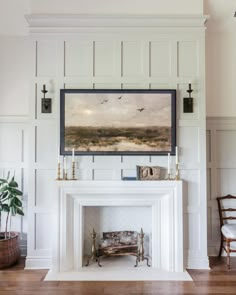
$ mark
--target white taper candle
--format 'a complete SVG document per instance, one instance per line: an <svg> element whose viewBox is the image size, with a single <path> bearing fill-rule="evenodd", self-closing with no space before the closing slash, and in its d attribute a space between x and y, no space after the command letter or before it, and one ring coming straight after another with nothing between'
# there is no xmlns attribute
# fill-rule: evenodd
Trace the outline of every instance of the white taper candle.
<svg viewBox="0 0 236 295"><path fill-rule="evenodd" d="M168 169L167 173L170 174L170 153L168 153Z"/></svg>
<svg viewBox="0 0 236 295"><path fill-rule="evenodd" d="M72 162L76 161L75 160L75 156L74 147L72 150Z"/></svg>
<svg viewBox="0 0 236 295"><path fill-rule="evenodd" d="M179 162L178 152L178 148L177 145L175 149L176 155L176 164L180 163Z"/></svg>

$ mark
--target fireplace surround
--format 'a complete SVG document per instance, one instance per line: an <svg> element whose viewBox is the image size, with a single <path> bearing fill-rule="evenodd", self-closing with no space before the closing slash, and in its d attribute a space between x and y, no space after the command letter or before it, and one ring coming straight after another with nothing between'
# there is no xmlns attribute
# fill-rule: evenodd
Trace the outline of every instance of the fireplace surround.
<svg viewBox="0 0 236 295"><path fill-rule="evenodd" d="M50 273L59 273L80 272L86 269L87 274L89 268L83 267L83 208L90 206L124 206L129 207L136 206L150 206L152 211L152 269L165 272L184 272L183 243L183 222L182 181L134 181L130 182L122 181L59 181L56 183L55 198L56 205L54 210L53 233L54 231L52 264Z"/></svg>

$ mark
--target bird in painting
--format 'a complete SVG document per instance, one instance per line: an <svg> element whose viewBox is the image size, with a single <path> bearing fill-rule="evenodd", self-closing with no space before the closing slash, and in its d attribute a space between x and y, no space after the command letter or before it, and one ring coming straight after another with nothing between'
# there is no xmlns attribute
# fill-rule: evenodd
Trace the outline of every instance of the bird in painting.
<svg viewBox="0 0 236 295"><path fill-rule="evenodd" d="M140 112L141 112L145 109L143 108L138 108L137 110Z"/></svg>
<svg viewBox="0 0 236 295"><path fill-rule="evenodd" d="M120 99L119 100L123 97L121 96L116 99Z"/></svg>
<svg viewBox="0 0 236 295"><path fill-rule="evenodd" d="M108 103L108 99L104 99L101 103L102 104L106 103L107 101Z"/></svg>

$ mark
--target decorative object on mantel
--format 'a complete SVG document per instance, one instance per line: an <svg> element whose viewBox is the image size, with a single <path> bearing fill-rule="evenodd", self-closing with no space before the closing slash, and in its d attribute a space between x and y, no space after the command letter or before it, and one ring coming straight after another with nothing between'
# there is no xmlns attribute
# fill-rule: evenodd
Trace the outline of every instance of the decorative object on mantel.
<svg viewBox="0 0 236 295"><path fill-rule="evenodd" d="M189 87L187 91L189 95L189 97L184 97L183 100L183 112L186 113L193 113L193 98L191 96L192 91L193 93L193 89L191 87L191 81L189 81L188 87Z"/></svg>
<svg viewBox="0 0 236 295"><path fill-rule="evenodd" d="M17 215L17 214L23 216L24 214L22 208L22 203L19 196L22 196L22 192L18 188L18 183L15 181L14 176L10 178L10 173L8 173L8 177L5 179L0 179L0 269L7 267L13 264L19 259L20 255L20 250L18 240L18 233L12 232L10 228L8 232L8 225L11 224L11 217ZM1 217L3 212L5 212L6 216L5 231L1 233Z"/></svg>
<svg viewBox="0 0 236 295"><path fill-rule="evenodd" d="M176 172L175 176L175 180L180 180L179 169L179 159L178 152L178 148L176 145L176 171L174 172Z"/></svg>
<svg viewBox="0 0 236 295"><path fill-rule="evenodd" d="M97 234L94 229L93 227L93 231L91 235L92 241L91 254L87 259L87 263L84 265L86 266L90 265L89 264L90 259L92 261L98 262L98 264L101 268L102 265L100 263L99 256L98 258L96 247L96 238Z"/></svg>
<svg viewBox="0 0 236 295"><path fill-rule="evenodd" d="M176 142L176 90L163 89L161 90L154 89L148 90L116 90L66 89L60 89L60 137L61 155L69 155L74 147L76 155L111 155L146 154L165 155L169 152L174 155Z"/></svg>
<svg viewBox="0 0 236 295"><path fill-rule="evenodd" d="M140 180L160 180L161 172L161 167L157 166L137 166L137 178Z"/></svg>
<svg viewBox="0 0 236 295"><path fill-rule="evenodd" d="M75 156L74 147L72 150L72 159L71 166L72 172L71 170L72 178L68 178L67 160L67 159L64 155L63 160L63 164L62 179L61 176L61 169L60 156L60 152L58 155L57 175L57 176L56 180L77 180L77 178L75 176Z"/></svg>
<svg viewBox="0 0 236 295"><path fill-rule="evenodd" d="M44 113L52 113L52 99L50 98L45 98L45 96L48 91L46 90L46 86L47 85L43 84L43 90L40 91L42 92L44 96L41 101L41 112Z"/></svg>

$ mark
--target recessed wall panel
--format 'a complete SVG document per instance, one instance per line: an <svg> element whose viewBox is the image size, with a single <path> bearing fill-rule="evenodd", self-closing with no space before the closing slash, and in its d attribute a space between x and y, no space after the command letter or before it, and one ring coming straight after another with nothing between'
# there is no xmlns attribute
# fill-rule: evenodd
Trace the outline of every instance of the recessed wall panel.
<svg viewBox="0 0 236 295"><path fill-rule="evenodd" d="M216 156L217 164L218 168L222 167L223 168L235 168L236 166L235 148L236 146L236 130L217 130L216 133L216 148L215 146L216 152Z"/></svg>
<svg viewBox="0 0 236 295"><path fill-rule="evenodd" d="M198 43L195 41L179 41L178 44L178 76L181 77L186 77L188 78L193 77L197 77L198 75L199 70L198 68L199 56Z"/></svg>
<svg viewBox="0 0 236 295"><path fill-rule="evenodd" d="M106 77L114 76L116 72L116 69L117 55L115 43L111 41L96 41L94 44L95 48L94 57L95 57L94 64L94 73L95 77L108 76Z"/></svg>
<svg viewBox="0 0 236 295"><path fill-rule="evenodd" d="M20 162L22 161L23 153L22 149L23 147L23 140L22 136L23 132L22 128L17 127L14 125L1 124L0 127L0 139L1 137L0 144L0 162Z"/></svg>
<svg viewBox="0 0 236 295"><path fill-rule="evenodd" d="M51 229L52 219L51 214L45 213L35 213L35 250L49 249L51 246L51 240L52 234Z"/></svg>
<svg viewBox="0 0 236 295"><path fill-rule="evenodd" d="M150 76L153 77L166 77L170 76L171 72L171 46L170 42L166 41L159 41L154 42L150 42Z"/></svg>
<svg viewBox="0 0 236 295"><path fill-rule="evenodd" d="M35 194L36 192L35 201L35 205L41 207L50 208L52 204L53 198L53 193L55 186L55 180L57 176L57 172L55 168L54 170L39 169L36 172L36 177Z"/></svg>
<svg viewBox="0 0 236 295"><path fill-rule="evenodd" d="M177 142L178 142L182 144L179 144L179 158L181 167L184 168L191 167L197 163L198 163L199 159L199 127L185 126L183 126L179 128L178 133L178 137L179 137Z"/></svg>
<svg viewBox="0 0 236 295"><path fill-rule="evenodd" d="M65 44L65 76L68 77L74 77L87 76L92 77L93 71L93 42L91 41L80 41L82 42L74 41L67 41Z"/></svg>
<svg viewBox="0 0 236 295"><path fill-rule="evenodd" d="M181 179L182 177L185 181L185 185L184 188L185 192L183 198L184 196L184 207L186 208L188 207L193 208L197 208L200 204L199 181L200 183L200 172L197 170L181 170Z"/></svg>
<svg viewBox="0 0 236 295"><path fill-rule="evenodd" d="M49 123L45 124L44 124L37 126L36 133L37 133L36 142L36 162L43 164L47 167L51 166L52 167L56 167L56 163L58 155L57 136L57 128L55 123Z"/></svg>
<svg viewBox="0 0 236 295"><path fill-rule="evenodd" d="M236 195L235 178L236 180L236 168L232 169L222 168L216 170L217 176L216 175L217 179L216 185L217 187L217 196L223 196L229 194Z"/></svg>
<svg viewBox="0 0 236 295"><path fill-rule="evenodd" d="M37 44L37 67L36 76L41 77L45 76L48 77L52 77L57 75L57 63L58 59L57 48L57 42L48 40L46 41L38 41Z"/></svg>
<svg viewBox="0 0 236 295"><path fill-rule="evenodd" d="M94 169L94 180L114 180L114 170L112 169Z"/></svg>
<svg viewBox="0 0 236 295"><path fill-rule="evenodd" d="M144 73L144 62L143 49L143 45L141 42L137 41L123 41L122 44L122 63L123 61L122 68L122 76L125 77L138 76L142 76Z"/></svg>

